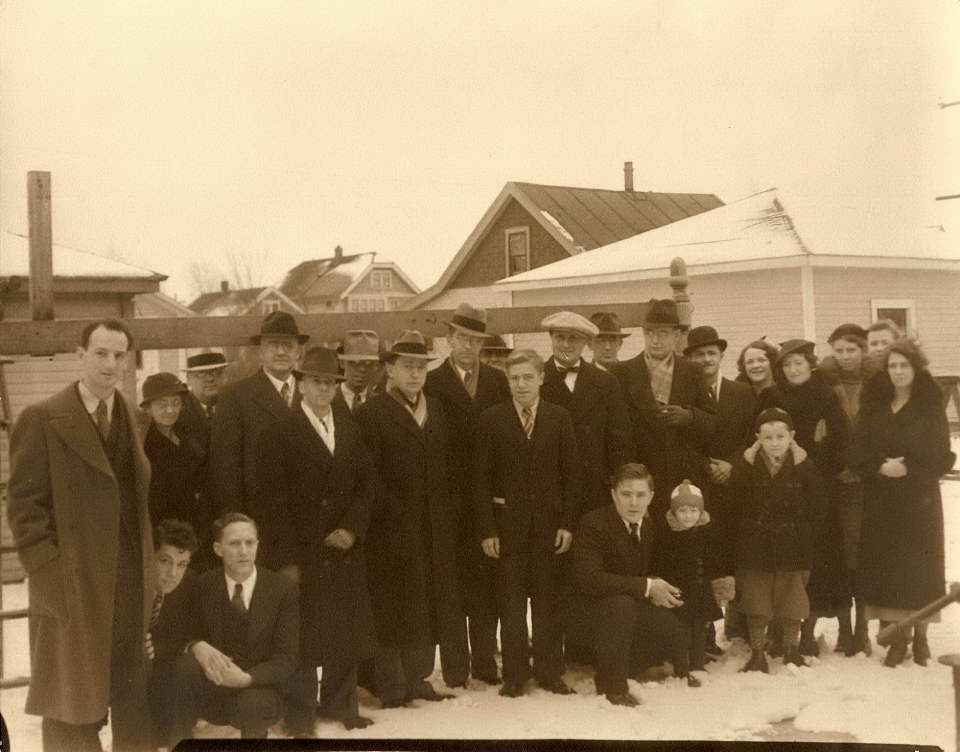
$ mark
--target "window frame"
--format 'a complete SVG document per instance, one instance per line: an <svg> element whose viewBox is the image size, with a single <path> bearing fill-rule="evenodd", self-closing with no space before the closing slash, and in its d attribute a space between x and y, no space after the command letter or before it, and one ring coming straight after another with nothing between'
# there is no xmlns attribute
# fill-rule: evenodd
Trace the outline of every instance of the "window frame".
<svg viewBox="0 0 960 752"><path fill-rule="evenodd" d="M528 271L532 268L531 263L530 230L529 226L515 226L504 229L504 244L505 276L508 277ZM525 250L526 268L521 271L513 272L511 269L511 264L510 239L512 235L520 235L521 233L524 237L526 246Z"/></svg>
<svg viewBox="0 0 960 752"><path fill-rule="evenodd" d="M916 303L916 299L905 299L871 298L870 302L871 306L871 323L875 323L880 319L879 312L880 309L897 309L904 310L906 314L906 331L917 331Z"/></svg>

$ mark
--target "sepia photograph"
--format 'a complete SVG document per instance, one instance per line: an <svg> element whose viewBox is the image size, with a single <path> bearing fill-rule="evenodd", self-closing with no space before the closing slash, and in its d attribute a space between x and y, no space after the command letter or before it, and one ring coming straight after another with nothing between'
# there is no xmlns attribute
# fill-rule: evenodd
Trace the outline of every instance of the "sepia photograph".
<svg viewBox="0 0 960 752"><path fill-rule="evenodd" d="M7 731L0 752L150 752L252 739L324 748L540 740L562 745L727 742L908 745L960 750L960 32L958 1L611 0L191 2L0 0L0 720Z"/></svg>

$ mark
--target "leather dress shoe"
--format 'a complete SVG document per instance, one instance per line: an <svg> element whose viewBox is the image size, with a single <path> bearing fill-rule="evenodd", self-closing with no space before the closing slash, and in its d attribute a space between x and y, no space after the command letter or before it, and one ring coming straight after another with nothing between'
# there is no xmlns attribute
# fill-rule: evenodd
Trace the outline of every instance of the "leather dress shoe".
<svg viewBox="0 0 960 752"><path fill-rule="evenodd" d="M753 650L749 659L743 668L740 669L740 672L746 672L757 671L765 673L769 673L769 669L765 653L760 650Z"/></svg>
<svg viewBox="0 0 960 752"><path fill-rule="evenodd" d="M524 687L521 683L515 682L505 681L499 691L500 696L515 698L523 696L525 693Z"/></svg>
<svg viewBox="0 0 960 752"><path fill-rule="evenodd" d="M491 674L481 673L479 674L474 674L473 678L479 681L481 681L489 685L494 686L501 684L501 677L496 673Z"/></svg>
<svg viewBox="0 0 960 752"><path fill-rule="evenodd" d="M800 667L806 667L807 665L804 659L802 650L797 646L789 646L786 650L783 661L783 665L794 665Z"/></svg>
<svg viewBox="0 0 960 752"><path fill-rule="evenodd" d="M345 729L349 731L352 730L365 728L374 724L373 720L367 717L361 715L357 715L352 717L341 720L341 722Z"/></svg>
<svg viewBox="0 0 960 752"><path fill-rule="evenodd" d="M629 692L619 694L606 694L605 697L611 704L626 707L636 707L642 704L640 700Z"/></svg>
<svg viewBox="0 0 960 752"><path fill-rule="evenodd" d="M915 635L913 639L912 647L913 659L916 664L925 667L928 661L931 657L931 653L926 635Z"/></svg>

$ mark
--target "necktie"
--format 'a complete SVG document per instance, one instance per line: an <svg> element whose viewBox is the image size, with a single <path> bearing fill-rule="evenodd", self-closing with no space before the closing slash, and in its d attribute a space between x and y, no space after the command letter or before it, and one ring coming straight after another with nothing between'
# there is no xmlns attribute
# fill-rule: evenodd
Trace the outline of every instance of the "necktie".
<svg viewBox="0 0 960 752"><path fill-rule="evenodd" d="M95 413L96 424L102 438L106 440L109 434L110 428L110 423L106 401L100 400L96 408Z"/></svg>
<svg viewBox="0 0 960 752"><path fill-rule="evenodd" d="M214 404L210 403L204 406L205 411L208 421L212 421L214 414Z"/></svg>
<svg viewBox="0 0 960 752"><path fill-rule="evenodd" d="M631 540L634 545L639 547L640 544L639 523L629 523L629 527Z"/></svg>
<svg viewBox="0 0 960 752"><path fill-rule="evenodd" d="M558 373L562 376L564 376L568 373L578 373L580 369L579 362L577 365L568 367L557 364L557 369Z"/></svg>
<svg viewBox="0 0 960 752"><path fill-rule="evenodd" d="M163 601L163 593L158 592L155 596L152 608L150 622L150 626L151 628L155 626L159 618Z"/></svg>
<svg viewBox="0 0 960 752"><path fill-rule="evenodd" d="M522 411L522 425L527 438L531 439L534 427L534 421L532 409L528 407L524 407Z"/></svg>
<svg viewBox="0 0 960 752"><path fill-rule="evenodd" d="M290 386L288 382L284 382L282 386L280 391L280 395L283 400L288 407L290 406Z"/></svg>
<svg viewBox="0 0 960 752"><path fill-rule="evenodd" d="M241 583L235 583L233 596L231 600L233 606L240 614L246 614L247 610L243 595L243 587Z"/></svg>
<svg viewBox="0 0 960 752"><path fill-rule="evenodd" d="M709 391L711 398L715 401L717 400L716 385L714 384L709 387Z"/></svg>
<svg viewBox="0 0 960 752"><path fill-rule="evenodd" d="M464 372L463 381L465 386L469 386L472 378L472 370L468 370Z"/></svg>
<svg viewBox="0 0 960 752"><path fill-rule="evenodd" d="M362 392L355 393L353 403L352 410L356 410L359 406L363 404L364 400L364 393Z"/></svg>

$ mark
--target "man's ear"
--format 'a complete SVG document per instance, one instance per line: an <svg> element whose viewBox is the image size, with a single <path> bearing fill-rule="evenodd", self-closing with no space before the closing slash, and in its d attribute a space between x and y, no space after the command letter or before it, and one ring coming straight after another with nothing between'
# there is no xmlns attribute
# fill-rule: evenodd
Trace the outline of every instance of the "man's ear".
<svg viewBox="0 0 960 752"><path fill-rule="evenodd" d="M221 559L223 555L222 545L219 541L213 541L213 549L216 555Z"/></svg>

